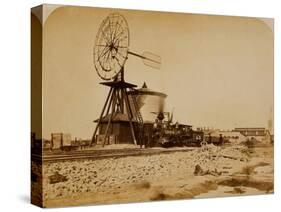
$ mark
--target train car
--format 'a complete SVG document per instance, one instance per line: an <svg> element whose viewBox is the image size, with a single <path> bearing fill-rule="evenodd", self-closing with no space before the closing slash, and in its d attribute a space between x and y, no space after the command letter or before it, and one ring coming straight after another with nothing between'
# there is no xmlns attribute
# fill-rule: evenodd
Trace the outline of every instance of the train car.
<svg viewBox="0 0 281 212"><path fill-rule="evenodd" d="M57 150L66 151L70 151L75 147L72 145L71 136L69 133L52 133L51 136L51 150L54 151L59 151Z"/></svg>

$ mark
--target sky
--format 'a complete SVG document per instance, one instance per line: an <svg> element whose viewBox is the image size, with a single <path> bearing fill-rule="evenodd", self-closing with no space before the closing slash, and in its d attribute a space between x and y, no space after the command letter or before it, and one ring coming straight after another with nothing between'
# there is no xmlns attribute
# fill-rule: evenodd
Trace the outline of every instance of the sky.
<svg viewBox="0 0 281 212"><path fill-rule="evenodd" d="M174 107L174 120L195 126L228 129L236 127L267 127L268 120L272 119L273 99L273 43L272 20L242 17L221 16L175 13L149 12L117 9L125 17L128 23L130 32L130 51L140 53L148 51L161 56L162 65L160 70L156 70L144 65L141 59L130 55L125 65L125 79L130 82L141 86L145 80L149 88L168 94L166 101L166 110L171 111ZM60 132L71 133L72 137L83 138L91 138L95 125L92 121L98 118L108 92L108 87L98 84L102 81L97 74L93 62L93 49L96 35L101 22L107 15L117 10L85 7L58 7L47 11L43 23L43 138L50 138L51 132Z"/></svg>

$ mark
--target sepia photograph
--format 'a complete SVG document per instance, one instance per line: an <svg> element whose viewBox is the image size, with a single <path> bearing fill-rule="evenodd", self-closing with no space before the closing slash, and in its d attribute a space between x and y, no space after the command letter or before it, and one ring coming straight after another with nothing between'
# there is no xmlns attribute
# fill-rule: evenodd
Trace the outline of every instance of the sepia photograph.
<svg viewBox="0 0 281 212"><path fill-rule="evenodd" d="M156 201L270 194L274 194L274 19L270 18L213 15L71 6L44 4L31 9L31 199L32 203L41 207L54 207L109 204Z"/></svg>

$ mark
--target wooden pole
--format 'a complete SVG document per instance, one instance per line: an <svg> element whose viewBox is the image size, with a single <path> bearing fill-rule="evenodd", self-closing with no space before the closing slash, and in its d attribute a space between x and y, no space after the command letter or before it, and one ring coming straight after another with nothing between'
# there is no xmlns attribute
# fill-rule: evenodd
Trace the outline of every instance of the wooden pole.
<svg viewBox="0 0 281 212"><path fill-rule="evenodd" d="M90 145L91 147L92 143L96 142L95 141L95 137L98 129L101 122L101 120L103 116L105 110L108 103L108 101L112 94L113 89L111 87L110 90L106 99L106 101L104 105L101 113L97 124L93 135L92 138Z"/></svg>
<svg viewBox="0 0 281 212"><path fill-rule="evenodd" d="M122 104L123 102L120 96L120 89L118 89L117 96L117 105L118 107L116 108L119 108L119 112L124 113L122 108Z"/></svg>
<svg viewBox="0 0 281 212"><path fill-rule="evenodd" d="M131 132L133 139L135 145L137 145L137 144L136 140L133 126L132 121L133 116L132 113L129 102L128 97L126 90L127 89L122 88L121 90L123 93L123 98L124 98L127 109L127 113L128 115L129 121Z"/></svg>
<svg viewBox="0 0 281 212"><path fill-rule="evenodd" d="M110 109L112 105L113 97L113 87L112 89L112 95L109 101L106 113L105 114L106 117L109 113Z"/></svg>
<svg viewBox="0 0 281 212"><path fill-rule="evenodd" d="M124 113L124 99L123 94L121 89L120 92L120 103L121 113Z"/></svg>
<svg viewBox="0 0 281 212"><path fill-rule="evenodd" d="M115 100L116 98L116 90L114 87L113 90L112 97L110 98L114 98L112 102L112 111L109 118L106 129L105 134L103 145L103 147L104 147L108 137L108 133L112 118L114 113L115 113L115 109L114 109L116 105L115 106L116 102Z"/></svg>
<svg viewBox="0 0 281 212"><path fill-rule="evenodd" d="M114 88L114 90L112 96L112 111L111 109L112 113L115 113L116 109L117 98L118 88Z"/></svg>

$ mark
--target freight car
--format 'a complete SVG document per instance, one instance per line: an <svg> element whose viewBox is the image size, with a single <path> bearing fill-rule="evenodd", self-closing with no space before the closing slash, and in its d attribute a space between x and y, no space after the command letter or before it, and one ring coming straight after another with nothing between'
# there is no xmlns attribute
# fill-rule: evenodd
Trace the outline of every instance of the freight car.
<svg viewBox="0 0 281 212"><path fill-rule="evenodd" d="M90 141L89 140L85 140L79 139L78 141L75 137L75 141L71 139L71 135L68 133L52 133L51 136L51 140L43 140L43 150L46 151L61 152L61 151L65 152L79 150L77 149L82 149L88 146Z"/></svg>

